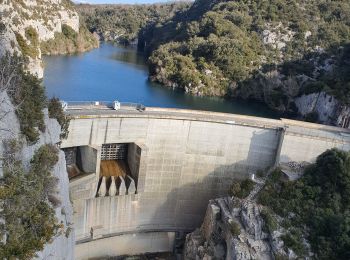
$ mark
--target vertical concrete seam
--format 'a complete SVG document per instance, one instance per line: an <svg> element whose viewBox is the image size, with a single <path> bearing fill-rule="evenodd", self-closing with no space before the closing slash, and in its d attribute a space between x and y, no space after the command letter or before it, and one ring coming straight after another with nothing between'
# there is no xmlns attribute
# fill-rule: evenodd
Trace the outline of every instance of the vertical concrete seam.
<svg viewBox="0 0 350 260"><path fill-rule="evenodd" d="M286 131L286 127L282 127L284 128L280 128L279 133L280 131L280 135L277 148L275 157L275 161L273 166L275 167L279 164L281 151L282 149L284 137Z"/></svg>
<svg viewBox="0 0 350 260"><path fill-rule="evenodd" d="M120 138L121 127L123 118L120 118L119 128L118 135Z"/></svg>
<svg viewBox="0 0 350 260"><path fill-rule="evenodd" d="M91 124L90 136L89 141L89 145L93 144L92 143L92 137L93 131L94 121L96 120L91 120L92 123Z"/></svg>
<svg viewBox="0 0 350 260"><path fill-rule="evenodd" d="M188 142L191 129L191 125L192 121L189 121L189 127L187 136L186 145L186 147Z"/></svg>
<svg viewBox="0 0 350 260"><path fill-rule="evenodd" d="M104 142L106 145L107 141L107 137L108 131L109 121L107 118L105 133Z"/></svg>

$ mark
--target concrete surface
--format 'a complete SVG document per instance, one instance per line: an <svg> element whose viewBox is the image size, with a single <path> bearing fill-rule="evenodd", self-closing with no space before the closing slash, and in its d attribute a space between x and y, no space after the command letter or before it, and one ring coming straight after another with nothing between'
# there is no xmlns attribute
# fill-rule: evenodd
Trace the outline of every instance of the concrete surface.
<svg viewBox="0 0 350 260"><path fill-rule="evenodd" d="M76 245L75 251L75 255L76 259L88 259L102 257L108 258L110 256L134 254L140 254L148 252L167 252L172 251L175 235L173 232L153 232L149 233L142 233L126 234L122 236L108 237L110 238L99 239L89 243L84 243Z"/></svg>
<svg viewBox="0 0 350 260"><path fill-rule="evenodd" d="M350 151L350 130L283 119L277 120L211 112L171 109L147 108L145 112L131 111L116 111L108 109L77 109L67 110L72 118L70 125L68 138L62 142L62 147L89 146L97 149L97 162L96 173L72 180L70 184L75 213L74 218L77 242L79 246L76 253L83 248L80 243L89 244L94 243L91 231L91 227L98 227L99 237L104 238L117 234L120 239L125 232L142 232L192 230L199 226L203 219L209 199L226 196L233 179L238 178L246 178L260 170L291 161L314 161L317 156L329 148L336 147ZM123 196L95 198L99 173L99 154L103 143L130 143L128 161L136 185L137 193ZM118 250L127 250L121 245L117 245ZM164 247L159 243L159 251Z"/></svg>

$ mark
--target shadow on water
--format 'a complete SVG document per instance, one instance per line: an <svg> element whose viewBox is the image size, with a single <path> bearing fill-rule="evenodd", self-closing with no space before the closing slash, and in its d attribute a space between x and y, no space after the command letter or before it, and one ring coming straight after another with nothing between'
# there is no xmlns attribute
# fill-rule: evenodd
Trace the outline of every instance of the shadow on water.
<svg viewBox="0 0 350 260"><path fill-rule="evenodd" d="M137 51L136 48L119 46L108 44L101 44L100 48L83 54L68 56L56 56L44 57L45 67L44 83L49 97L55 96L67 101L92 101L96 100L111 101L116 99L125 102L137 102L142 103L147 106L181 108L222 112L242 114L274 118L278 118L278 114L269 109L265 105L255 102L235 100L226 100L221 98L199 97L188 95L180 91L174 91L153 83L148 80L148 69L143 54Z"/></svg>
<svg viewBox="0 0 350 260"><path fill-rule="evenodd" d="M110 57L111 59L125 63L131 66L140 66L138 67L145 69L143 70L147 70L146 58L144 57L143 53L140 52L135 49L135 47L125 47L117 45L116 44L116 48L120 48L124 51L116 52L112 53Z"/></svg>

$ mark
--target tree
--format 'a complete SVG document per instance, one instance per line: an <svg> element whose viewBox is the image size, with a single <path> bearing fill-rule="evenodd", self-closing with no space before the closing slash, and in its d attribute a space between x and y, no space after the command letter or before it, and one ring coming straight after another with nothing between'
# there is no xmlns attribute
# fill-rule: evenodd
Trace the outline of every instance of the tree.
<svg viewBox="0 0 350 260"><path fill-rule="evenodd" d="M62 106L61 101L60 103L59 99L54 97L55 98L50 99L49 101L48 108L49 116L50 118L54 118L57 120L61 127L61 133L60 137L63 138L63 139L68 137L68 130L70 119L64 112Z"/></svg>
<svg viewBox="0 0 350 260"><path fill-rule="evenodd" d="M45 131L45 128L43 110L46 105L46 100L45 91L41 81L36 77L24 71L25 59L17 56L12 56L8 53L0 59L0 63L1 67L0 72L0 92L4 93L5 92L9 95L14 106L20 123L21 131L26 137L29 142L34 143L38 140L40 134L37 128L41 131ZM4 118L9 111L0 111L0 118ZM2 93L0 102L6 102L7 98Z"/></svg>
<svg viewBox="0 0 350 260"><path fill-rule="evenodd" d="M0 242L0 259L30 259L34 257L36 252L42 250L45 244L49 242L63 226L57 223L54 206L58 206L57 201L52 199L56 196L57 184L57 179L53 176L51 172L58 159L58 149L51 145L46 145L42 146L35 152L28 171L23 168L22 163L16 155L22 147L14 140L8 142L4 164L4 177L0 183L0 198L2 210L0 212L0 235L3 239Z"/></svg>
<svg viewBox="0 0 350 260"><path fill-rule="evenodd" d="M306 238L310 243L316 259L350 259L350 187L350 153L336 149L331 149L319 155L315 163L309 166L305 171L304 175L298 181L287 181L282 178L282 174L278 171L273 172L264 188L259 195L259 202L270 208L277 214L284 218L283 222L287 232L283 237L285 244L301 255L305 251L302 241L302 237Z"/></svg>

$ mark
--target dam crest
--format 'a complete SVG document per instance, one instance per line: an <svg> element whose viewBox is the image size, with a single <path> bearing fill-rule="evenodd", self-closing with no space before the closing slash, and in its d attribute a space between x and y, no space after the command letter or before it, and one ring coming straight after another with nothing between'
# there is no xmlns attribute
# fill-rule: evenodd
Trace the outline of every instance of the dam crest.
<svg viewBox="0 0 350 260"><path fill-rule="evenodd" d="M69 106L66 112L71 118L68 137L62 141L61 148L66 154L67 169L70 177L70 193L74 209L74 223L76 242L75 254L77 259L140 253L173 251L176 240L201 225L209 199L226 196L233 179L251 178L254 174L278 166L291 176L298 175L300 167L315 160L317 156L326 150L335 147L346 151L350 151L350 130L346 129L285 119L278 120L222 113L178 109L148 108L142 112L132 109L114 110L102 105L90 106Z"/></svg>

